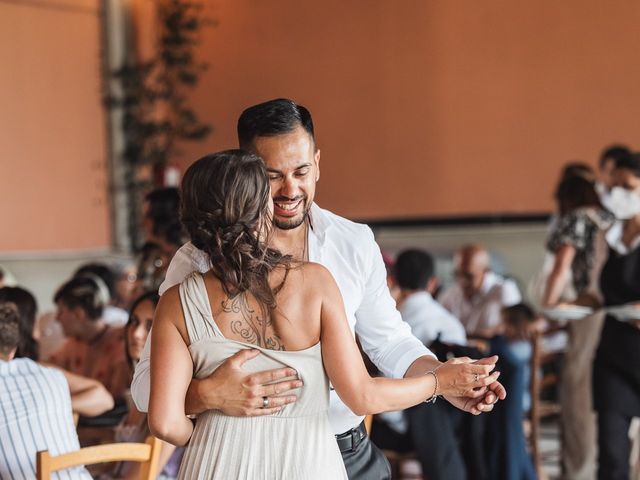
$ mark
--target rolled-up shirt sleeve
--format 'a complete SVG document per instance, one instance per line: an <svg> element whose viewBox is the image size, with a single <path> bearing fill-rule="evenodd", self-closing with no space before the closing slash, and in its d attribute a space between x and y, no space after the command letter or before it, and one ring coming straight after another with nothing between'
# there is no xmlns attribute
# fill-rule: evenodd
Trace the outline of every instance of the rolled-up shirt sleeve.
<svg viewBox="0 0 640 480"><path fill-rule="evenodd" d="M402 378L413 362L424 355L434 356L432 352L417 339L411 332L410 326L404 322L389 291L386 279L386 271L380 250L370 229L367 227L367 239L361 243L368 249L368 259L364 266L368 271L366 275L365 292L361 303L355 314L357 319L355 330L364 351L385 376L398 378Z"/></svg>

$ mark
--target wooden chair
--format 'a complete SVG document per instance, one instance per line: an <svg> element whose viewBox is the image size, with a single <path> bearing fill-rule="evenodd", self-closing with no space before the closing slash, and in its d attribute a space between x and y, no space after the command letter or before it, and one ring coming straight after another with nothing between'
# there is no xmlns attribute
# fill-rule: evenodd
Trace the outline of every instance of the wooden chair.
<svg viewBox="0 0 640 480"><path fill-rule="evenodd" d="M556 385L560 379L556 373L543 373L543 366L560 362L565 352L559 351L545 352L543 346L543 339L566 329L562 327L555 327L542 332L534 332L531 337L532 353L530 365L531 371L530 391L531 405L528 417L530 424L529 444L535 468L539 478L547 478L542 468L543 458L539 445L540 437L540 424L542 419L559 416L561 412L560 403L542 400L542 394L544 390Z"/></svg>
<svg viewBox="0 0 640 480"><path fill-rule="evenodd" d="M119 461L128 461L141 462L140 480L154 480L158 473L158 462L161 449L161 441L154 437L148 436L145 443L117 443L81 448L80 450L55 456L51 456L48 451L37 452L37 480L50 480L52 472L76 466Z"/></svg>

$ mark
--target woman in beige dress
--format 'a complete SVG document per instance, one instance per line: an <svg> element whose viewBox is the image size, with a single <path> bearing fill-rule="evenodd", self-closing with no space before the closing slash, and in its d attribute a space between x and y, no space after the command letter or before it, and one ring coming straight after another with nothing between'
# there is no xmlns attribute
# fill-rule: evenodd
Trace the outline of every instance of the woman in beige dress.
<svg viewBox="0 0 640 480"><path fill-rule="evenodd" d="M330 272L318 263L297 262L268 246L273 206L266 169L260 157L237 150L207 156L194 163L185 174L182 189L182 218L194 244L209 254L213 267L205 274L195 272L162 296L156 312L152 340L149 426L156 436L177 445L187 445L180 471L180 479L347 479L342 459L328 421L329 381L347 406L360 415L403 409L441 394L480 397L498 376L493 365L477 365L466 359L455 359L421 377L405 379L370 378L366 370L346 318L341 294ZM207 411L192 422L184 413L185 396L191 379L206 377L240 349L254 349L261 353L244 365L251 372L289 366L298 386L296 403L270 409L270 416L232 417L217 411ZM264 392L266 398L277 392Z"/></svg>

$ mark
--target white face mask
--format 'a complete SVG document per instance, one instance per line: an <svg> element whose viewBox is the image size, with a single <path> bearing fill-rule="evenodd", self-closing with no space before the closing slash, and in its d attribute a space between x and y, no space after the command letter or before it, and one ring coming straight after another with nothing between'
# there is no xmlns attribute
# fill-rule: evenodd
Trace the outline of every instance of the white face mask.
<svg viewBox="0 0 640 480"><path fill-rule="evenodd" d="M599 197L602 204L607 210L611 210L610 205L610 192L606 185L603 182L597 181L595 183L595 189Z"/></svg>
<svg viewBox="0 0 640 480"><path fill-rule="evenodd" d="M611 189L605 206L620 220L625 220L640 214L640 196L634 191L616 186Z"/></svg>

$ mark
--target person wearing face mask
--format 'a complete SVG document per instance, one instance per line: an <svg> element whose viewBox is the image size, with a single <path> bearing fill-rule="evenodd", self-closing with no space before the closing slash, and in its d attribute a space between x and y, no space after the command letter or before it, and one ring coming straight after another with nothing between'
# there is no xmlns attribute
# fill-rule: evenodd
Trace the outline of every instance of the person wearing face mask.
<svg viewBox="0 0 640 480"><path fill-rule="evenodd" d="M601 301L592 298L593 302L609 308L626 305L631 306L615 313L611 310L606 316L593 367L593 393L594 405L598 415L598 441L599 453L598 480L628 479L630 448L629 429L632 418L640 416L640 321L635 309L640 308L640 153L635 153L617 161L613 174L612 198L617 198L619 208L614 213L621 218L607 232L608 257L601 271L599 281L601 292Z"/></svg>
<svg viewBox="0 0 640 480"><path fill-rule="evenodd" d="M628 147L618 144L614 144L604 149L600 156L598 168L598 178L595 185L596 190L604 207L610 210L610 194L613 186L613 172L618 160L628 156L631 152Z"/></svg>

